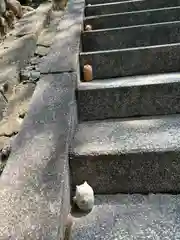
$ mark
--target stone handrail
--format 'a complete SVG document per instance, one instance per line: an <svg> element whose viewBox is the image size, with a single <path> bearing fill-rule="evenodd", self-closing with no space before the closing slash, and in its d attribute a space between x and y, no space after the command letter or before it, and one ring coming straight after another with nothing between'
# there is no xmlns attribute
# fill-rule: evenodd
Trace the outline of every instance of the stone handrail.
<svg viewBox="0 0 180 240"><path fill-rule="evenodd" d="M77 71L78 67L78 59L80 35L83 17L84 5L84 1L80 1L76 0L68 6L60 22L56 37L48 55L44 57L40 67L48 66L48 71L43 75L38 83L30 103L29 111L23 122L21 129L12 146L12 150L4 170L0 179L0 239L6 240L7 239L34 239L52 239L63 239L65 227L65 223L70 210L70 193L69 178L68 151L76 124L77 120L76 111L75 92L76 82L79 75Z"/></svg>

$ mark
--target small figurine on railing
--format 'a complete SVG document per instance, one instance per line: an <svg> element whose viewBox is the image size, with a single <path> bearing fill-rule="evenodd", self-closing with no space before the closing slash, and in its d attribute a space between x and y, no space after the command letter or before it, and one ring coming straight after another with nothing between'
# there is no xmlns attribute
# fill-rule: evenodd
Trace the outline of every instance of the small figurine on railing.
<svg viewBox="0 0 180 240"><path fill-rule="evenodd" d="M92 26L90 25L86 25L85 28L86 31L91 31L92 30Z"/></svg>
<svg viewBox="0 0 180 240"><path fill-rule="evenodd" d="M84 81L92 81L93 79L93 73L92 66L88 64L86 64L85 66L84 64L83 73L84 77Z"/></svg>
<svg viewBox="0 0 180 240"><path fill-rule="evenodd" d="M76 191L75 195L73 199L74 202L80 210L84 211L88 211L92 210L92 209L94 205L94 192L91 186L85 181L83 184L79 185L76 186Z"/></svg>

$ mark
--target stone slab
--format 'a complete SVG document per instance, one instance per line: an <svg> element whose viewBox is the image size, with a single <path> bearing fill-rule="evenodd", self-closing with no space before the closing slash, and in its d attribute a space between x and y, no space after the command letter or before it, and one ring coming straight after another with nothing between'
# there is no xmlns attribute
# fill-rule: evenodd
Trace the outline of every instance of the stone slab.
<svg viewBox="0 0 180 240"><path fill-rule="evenodd" d="M180 214L179 210L180 206L180 195L156 194L155 195L151 194L147 196L139 195L127 195L120 194L116 195L97 195L95 199L95 206L91 213L84 216L74 218L75 222L73 229L72 236L72 240L109 240L107 239L115 240L119 240L123 239L130 240L157 239L179 239L180 235Z"/></svg>
<svg viewBox="0 0 180 240"><path fill-rule="evenodd" d="M43 76L38 83L33 96L28 113L23 122L21 130L12 145L12 151L5 168L1 176L0 185L0 239L7 240L10 238L20 240L29 239L37 240L41 239L50 240L56 240L63 239L65 221L70 210L69 191L68 149L75 126L76 119L75 112L74 92L76 77L76 73L65 73L63 74L49 75Z"/></svg>
<svg viewBox="0 0 180 240"><path fill-rule="evenodd" d="M180 38L179 34L180 30L180 21L177 22L159 23L154 24L142 25L127 27L123 27L110 29L98 30L86 32L82 33L82 50L85 52L108 50L128 48L139 47L158 45L168 44L175 43L180 43Z"/></svg>
<svg viewBox="0 0 180 240"><path fill-rule="evenodd" d="M93 71L93 78L98 79L129 76L137 75L156 74L160 73L177 72L179 71L180 53L180 44L179 43L175 44L161 45L156 46L152 46L137 48L122 49L118 50L103 51L84 53L80 53L80 64L81 70L86 63L92 65Z"/></svg>
<svg viewBox="0 0 180 240"><path fill-rule="evenodd" d="M157 23L163 22L180 21L180 7L174 7L170 8L152 9L151 9L140 11L127 12L123 13L118 13L106 15L94 16L85 18L84 23L84 25L91 25L93 30L98 29L114 28L119 27L130 26L146 24Z"/></svg>
<svg viewBox="0 0 180 240"><path fill-rule="evenodd" d="M55 36L54 42L51 47L48 55L42 59L42 61L39 66L41 73L55 73L69 71L76 71L77 69L79 59L80 39L82 25L83 21L84 9L84 0L76 0L68 3L67 10L62 17L59 25L57 29L56 38Z"/></svg>
<svg viewBox="0 0 180 240"><path fill-rule="evenodd" d="M88 6L86 6L85 11L85 16L94 16L99 15L116 13L125 12L137 11L149 9L154 9L166 7L176 7L180 6L180 4L179 0L175 0L171 1L167 0L153 0L149 1L137 0L138 1L131 0L133 1L123 2L116 2L104 4L100 4Z"/></svg>
<svg viewBox="0 0 180 240"><path fill-rule="evenodd" d="M155 75L136 77L114 79L94 81L86 83L80 83L78 87L77 96L78 113L79 121L84 121L101 120L114 118L118 118L138 116L150 116L164 114L171 114L180 113L179 97L180 95L180 73L176 74L169 74Z"/></svg>
<svg viewBox="0 0 180 240"><path fill-rule="evenodd" d="M180 148L179 144L180 138L180 115L161 116L135 119L114 120L94 122L88 122L79 124L74 139L70 161L72 181L72 188L75 189L75 186L81 184L86 181L92 186L96 194L134 193L169 193L167 192L175 193L180 192L180 178L179 174L180 168Z"/></svg>

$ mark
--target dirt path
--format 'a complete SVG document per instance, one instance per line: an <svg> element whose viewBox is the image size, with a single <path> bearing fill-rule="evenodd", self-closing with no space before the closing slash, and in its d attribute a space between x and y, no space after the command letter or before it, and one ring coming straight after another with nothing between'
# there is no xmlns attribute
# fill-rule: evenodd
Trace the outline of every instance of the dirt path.
<svg viewBox="0 0 180 240"><path fill-rule="evenodd" d="M23 18L16 23L14 30L9 31L4 41L0 45L0 123L0 174L2 172L11 149L11 143L21 128L23 120L27 113L31 98L40 78L40 71L38 66L44 56L48 54L51 45L56 34L56 30L63 12L51 12L51 3L46 3L40 5L36 10L30 11L25 13Z"/></svg>

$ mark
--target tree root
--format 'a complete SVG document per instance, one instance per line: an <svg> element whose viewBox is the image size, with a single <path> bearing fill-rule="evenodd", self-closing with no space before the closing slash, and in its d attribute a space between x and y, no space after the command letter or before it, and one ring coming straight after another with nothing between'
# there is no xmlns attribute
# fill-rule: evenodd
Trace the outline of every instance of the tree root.
<svg viewBox="0 0 180 240"><path fill-rule="evenodd" d="M5 37L5 36L7 32L8 28L13 29L14 27L15 18L21 18L23 15L23 9L19 1L17 0L0 0L0 29L1 37Z"/></svg>
<svg viewBox="0 0 180 240"><path fill-rule="evenodd" d="M11 10L17 18L21 18L23 15L22 7L19 1L15 0L6 0L7 2L7 9Z"/></svg>

